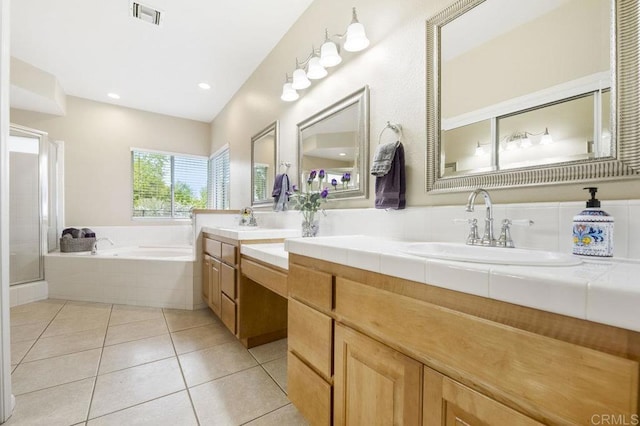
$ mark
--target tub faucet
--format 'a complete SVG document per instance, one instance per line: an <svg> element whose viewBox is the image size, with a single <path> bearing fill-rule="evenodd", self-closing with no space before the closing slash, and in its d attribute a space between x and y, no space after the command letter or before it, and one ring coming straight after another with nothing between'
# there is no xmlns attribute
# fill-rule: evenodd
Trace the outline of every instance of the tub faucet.
<svg viewBox="0 0 640 426"><path fill-rule="evenodd" d="M492 202L488 192L483 189L479 188L470 193L466 207L466 212L474 212L475 199L479 193L483 196L486 208L485 225L484 234L477 244L485 246L496 246L496 241L494 237L493 226L493 211Z"/></svg>
<svg viewBox="0 0 640 426"><path fill-rule="evenodd" d="M244 207L246 208L242 209L239 223L240 226L257 226L257 222L252 209L249 207Z"/></svg>
<svg viewBox="0 0 640 426"><path fill-rule="evenodd" d="M99 241L105 240L109 242L112 246L114 245L113 241L108 238L104 237L100 238L98 238L93 244L92 246L91 255L96 255L97 253L97 245Z"/></svg>

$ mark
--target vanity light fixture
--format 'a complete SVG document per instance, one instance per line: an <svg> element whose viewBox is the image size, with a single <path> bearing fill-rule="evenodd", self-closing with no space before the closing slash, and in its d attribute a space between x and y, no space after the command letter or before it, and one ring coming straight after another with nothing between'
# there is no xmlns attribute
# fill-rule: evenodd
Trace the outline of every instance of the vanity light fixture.
<svg viewBox="0 0 640 426"><path fill-rule="evenodd" d="M285 79L285 83L283 86L283 90L281 96L281 100L285 101L286 102L291 102L296 100L299 98L299 94L297 92L292 86L291 80L287 74L286 75Z"/></svg>
<svg viewBox="0 0 640 426"><path fill-rule="evenodd" d="M544 132L537 133L533 133L525 131L521 132L517 131L503 138L504 143L503 148L507 150L512 150L518 148L530 148L533 144L531 140L530 136L541 136L539 143L541 145L547 145L553 143L553 140L549 132L547 127Z"/></svg>
<svg viewBox="0 0 640 426"><path fill-rule="evenodd" d="M489 144L485 145L481 145L479 141L478 140L475 150L475 155L478 156L484 156L486 153L487 155L487 150L484 148Z"/></svg>
<svg viewBox="0 0 640 426"><path fill-rule="evenodd" d="M540 140L540 144L543 145L548 145L553 143L553 139L549 133L548 128L545 128L545 131Z"/></svg>
<svg viewBox="0 0 640 426"><path fill-rule="evenodd" d="M365 49L369 46L370 42L366 35L364 27L358 20L357 15L356 8L352 7L352 20L345 33L330 36L328 30L325 28L325 39L319 50L312 47L311 53L305 60L299 61L296 57L296 68L292 75L291 81L287 78L283 87L283 92L280 99L287 101L292 101L298 99L299 95L295 92L295 99L292 91L303 90L307 88L311 85L311 80L316 80L324 78L328 73L326 68L333 67L341 63L340 48L333 39L345 39L343 47L346 51L353 52L357 52Z"/></svg>

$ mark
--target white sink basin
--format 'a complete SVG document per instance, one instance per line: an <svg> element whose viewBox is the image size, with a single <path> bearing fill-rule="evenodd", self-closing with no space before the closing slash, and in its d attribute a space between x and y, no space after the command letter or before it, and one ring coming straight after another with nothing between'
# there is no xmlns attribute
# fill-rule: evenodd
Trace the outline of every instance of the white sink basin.
<svg viewBox="0 0 640 426"><path fill-rule="evenodd" d="M402 251L408 254L428 258L479 263L510 265L555 266L569 266L581 264L581 259L571 255L555 252L527 249L472 246L464 244L450 243L415 243L407 245Z"/></svg>

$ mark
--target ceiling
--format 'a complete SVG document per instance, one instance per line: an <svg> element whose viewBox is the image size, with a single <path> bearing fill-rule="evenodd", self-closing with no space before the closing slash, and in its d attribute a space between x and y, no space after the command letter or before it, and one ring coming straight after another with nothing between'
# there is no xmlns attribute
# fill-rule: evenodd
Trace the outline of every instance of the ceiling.
<svg viewBox="0 0 640 426"><path fill-rule="evenodd" d="M232 1L210 0L139 0L143 4L162 11L161 27L130 16L130 0L17 0L11 2L11 55L57 77L64 91L68 95L174 116L210 123L313 0L252 0ZM202 90L197 85L202 82L210 84L211 90ZM109 92L120 94L119 101L106 97Z"/></svg>

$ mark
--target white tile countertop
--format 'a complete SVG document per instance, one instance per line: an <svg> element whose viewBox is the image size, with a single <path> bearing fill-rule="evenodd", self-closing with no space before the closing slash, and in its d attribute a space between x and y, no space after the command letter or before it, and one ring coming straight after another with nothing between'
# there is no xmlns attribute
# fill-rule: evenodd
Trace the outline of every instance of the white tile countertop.
<svg viewBox="0 0 640 426"><path fill-rule="evenodd" d="M640 332L640 316L638 309L640 301L640 263L608 259L583 258L583 263L576 266L513 266L430 259L406 254L401 250L412 243L366 236L339 236L333 237L299 238L285 240L284 246L288 252L449 289L596 322Z"/></svg>
<svg viewBox="0 0 640 426"><path fill-rule="evenodd" d="M267 243L263 244L243 244L241 247L241 254L248 256L283 269L288 270L288 253L284 247L284 243Z"/></svg>
<svg viewBox="0 0 640 426"><path fill-rule="evenodd" d="M201 231L211 234L236 240L254 240L269 239L290 238L301 237L301 229L268 228L245 226L237 226L235 227L203 227Z"/></svg>

